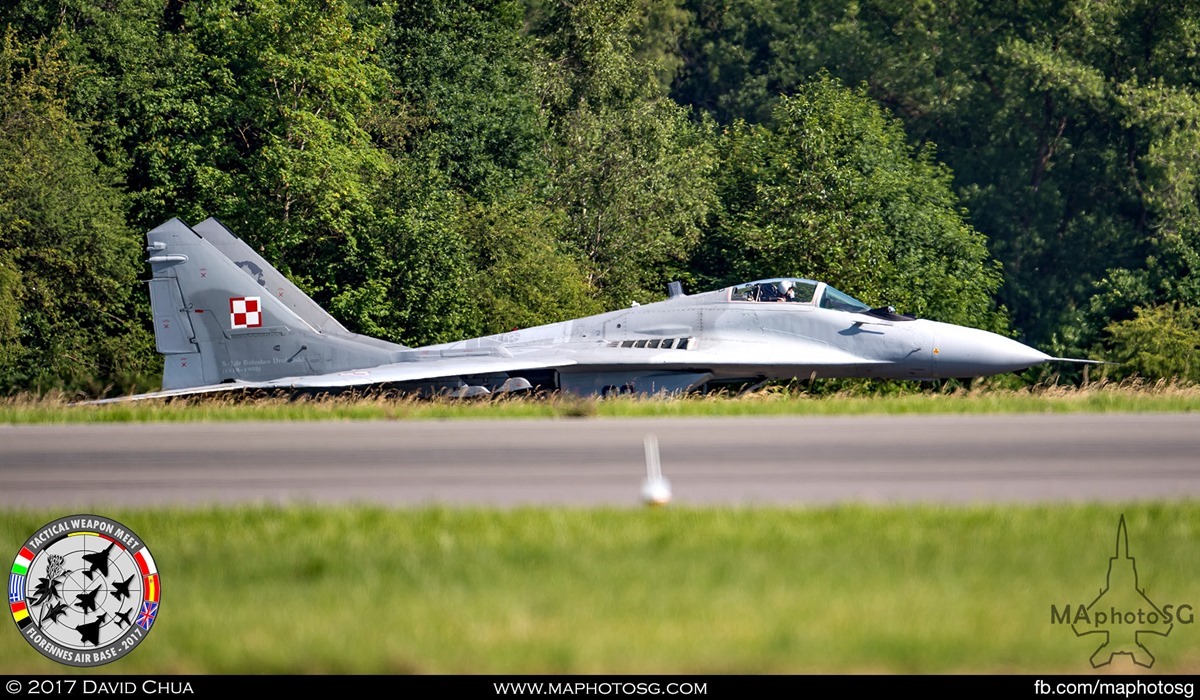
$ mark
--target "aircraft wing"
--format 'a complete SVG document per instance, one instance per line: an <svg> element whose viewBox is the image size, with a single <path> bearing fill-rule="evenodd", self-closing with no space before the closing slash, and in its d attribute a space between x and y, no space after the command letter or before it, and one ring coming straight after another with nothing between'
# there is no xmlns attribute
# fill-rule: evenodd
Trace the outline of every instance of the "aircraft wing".
<svg viewBox="0 0 1200 700"><path fill-rule="evenodd" d="M495 375L524 370L556 368L574 364L573 360L561 358L553 362L543 358L519 358L487 355L489 356L441 357L389 364L375 367L325 374L285 378L254 384L263 388L338 388L425 381L479 375Z"/></svg>
<svg viewBox="0 0 1200 700"><path fill-rule="evenodd" d="M110 403L132 400L169 398L243 390L302 389L337 389L440 380L483 375L500 375L523 370L562 368L575 364L575 360L567 357L548 358L549 353L538 353L537 357L519 358L496 355L486 355L451 357L432 357L341 372L291 377L259 382L239 380L225 383L159 391L120 397L81 402L88 405Z"/></svg>
<svg viewBox="0 0 1200 700"><path fill-rule="evenodd" d="M131 400L168 398L244 390L305 389L344 389L395 384L464 380L479 376L504 377L511 373L534 370L558 370L579 376L609 372L677 373L681 376L702 373L728 376L746 373L749 377L781 364L819 373L822 369L875 363L823 344L812 344L804 349L802 363L795 359L781 360L776 349L765 343L745 343L734 341L696 350L661 350L626 348L607 343L562 343L506 348L497 352L446 356L455 350L435 352L411 350L410 360L351 370L312 375L287 377L266 381L236 381L84 402L90 405Z"/></svg>

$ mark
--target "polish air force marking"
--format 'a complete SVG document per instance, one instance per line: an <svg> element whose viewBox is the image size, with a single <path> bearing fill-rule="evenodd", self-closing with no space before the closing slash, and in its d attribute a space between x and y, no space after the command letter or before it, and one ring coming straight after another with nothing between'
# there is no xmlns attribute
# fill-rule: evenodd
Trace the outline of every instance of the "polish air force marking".
<svg viewBox="0 0 1200 700"><path fill-rule="evenodd" d="M8 602L14 621L27 642L45 656L66 665L82 667L105 665L127 654L143 641L156 620L162 588L155 562L141 538L119 522L97 515L72 515L54 521L37 530L20 549L9 573Z"/></svg>

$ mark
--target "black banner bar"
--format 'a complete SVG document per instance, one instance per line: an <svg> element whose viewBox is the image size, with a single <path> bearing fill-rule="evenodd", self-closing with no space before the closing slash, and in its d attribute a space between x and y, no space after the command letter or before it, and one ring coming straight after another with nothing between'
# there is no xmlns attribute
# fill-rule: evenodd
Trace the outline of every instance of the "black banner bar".
<svg viewBox="0 0 1200 700"><path fill-rule="evenodd" d="M30 675L0 676L1 698L96 697L211 697L245 693L338 694L369 692L453 693L482 698L585 698L659 697L664 698L734 697L750 693L816 693L837 697L844 693L918 693L926 696L988 693L1005 697L1030 697L1193 698L1196 676L992 675L504 675L167 675L145 676L74 673L70 675Z"/></svg>

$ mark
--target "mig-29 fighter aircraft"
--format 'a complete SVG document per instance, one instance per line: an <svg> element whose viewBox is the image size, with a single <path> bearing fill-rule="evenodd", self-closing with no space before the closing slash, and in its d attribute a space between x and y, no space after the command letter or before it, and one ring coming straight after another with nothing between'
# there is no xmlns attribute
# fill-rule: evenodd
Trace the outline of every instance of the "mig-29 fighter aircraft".
<svg viewBox="0 0 1200 700"><path fill-rule="evenodd" d="M149 283L157 348L164 356L163 390L122 399L166 397L243 389L325 391L381 388L465 397L539 388L588 395L680 393L714 386L803 378L871 377L908 379L967 378L1017 371L1051 360L1093 362L1054 357L992 332L898 314L889 307L873 308L820 281L788 277L764 279L697 294L685 294L678 282L670 284L668 299L577 319L455 342L412 348L348 331L217 220L210 218L192 227L175 218L147 232L147 248L153 276Z"/></svg>

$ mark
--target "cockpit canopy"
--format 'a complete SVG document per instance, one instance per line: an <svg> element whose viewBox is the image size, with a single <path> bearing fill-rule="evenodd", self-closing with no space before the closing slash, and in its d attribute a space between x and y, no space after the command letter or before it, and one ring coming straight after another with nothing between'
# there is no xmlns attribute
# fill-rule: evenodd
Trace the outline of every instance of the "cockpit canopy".
<svg viewBox="0 0 1200 700"><path fill-rule="evenodd" d="M788 302L814 304L822 308L861 313L871 311L870 306L824 283L802 278L773 278L746 283L731 287L730 301L771 302Z"/></svg>

